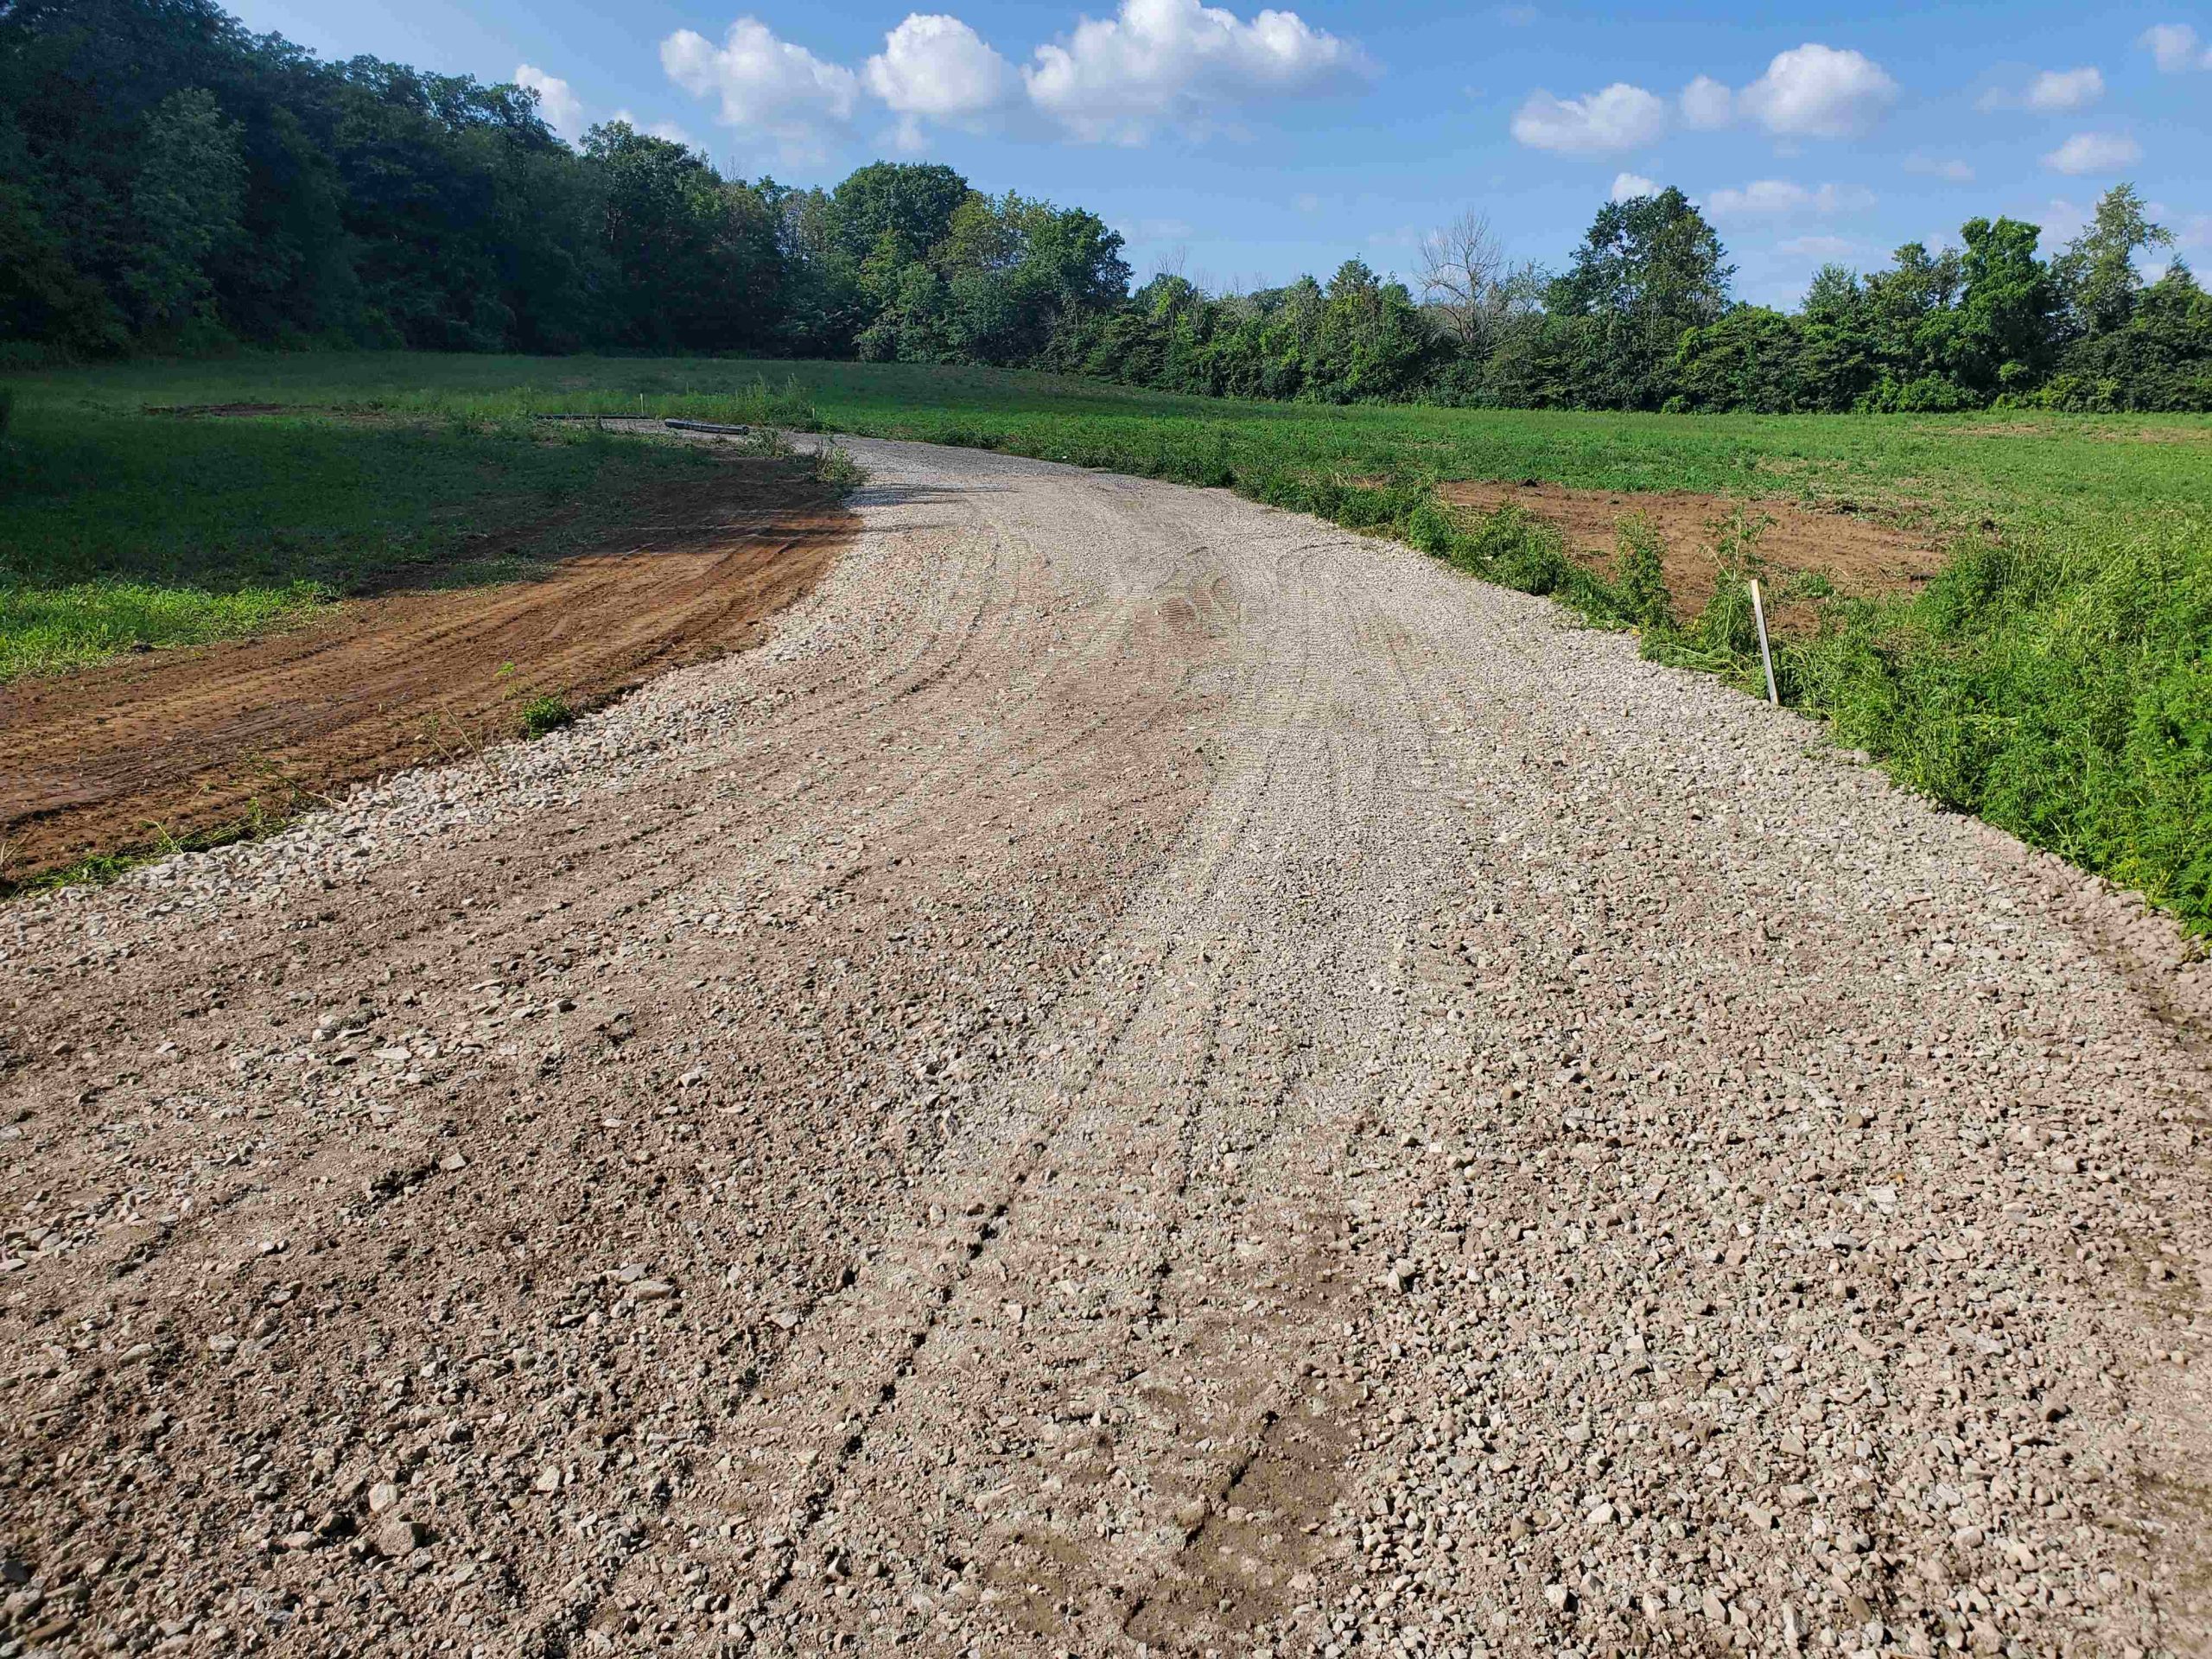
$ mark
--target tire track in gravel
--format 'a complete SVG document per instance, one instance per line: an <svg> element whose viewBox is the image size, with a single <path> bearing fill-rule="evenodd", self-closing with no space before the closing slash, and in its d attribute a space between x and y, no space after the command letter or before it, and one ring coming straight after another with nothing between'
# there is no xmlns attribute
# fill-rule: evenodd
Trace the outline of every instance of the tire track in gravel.
<svg viewBox="0 0 2212 1659"><path fill-rule="evenodd" d="M1812 730L1404 552L1222 496L989 455L855 444L878 477L860 545L757 653L657 683L617 709L485 771L404 777L281 837L0 915L1 1087L0 1404L29 1429L0 1446L0 1553L34 1573L38 1640L332 1650L1085 1652L2201 1651L2204 1208L2202 1067L2145 1009L2079 880L1823 756Z"/></svg>
<svg viewBox="0 0 2212 1659"><path fill-rule="evenodd" d="M971 1230L963 1229L945 1252L957 1267L951 1274L891 1267L882 1276L927 1286L920 1313L887 1318L874 1306L855 1312L862 1344L879 1343L886 1357L862 1359L849 1351L841 1355L833 1374L842 1377L801 1427L773 1430L779 1439L798 1441L803 1471L826 1463L831 1471L826 1484L803 1473L775 1482L782 1490L804 1489L803 1497L781 1498L768 1507L771 1517L798 1514L789 1534L771 1533L772 1561L741 1626L782 1593L791 1581L797 1560L844 1471L861 1452L880 1417L899 1408L901 1389L919 1370L928 1343L946 1320L951 1300L1024 1205L1031 1179L1070 1133L1064 1105L1061 1128L1039 1133L1038 1126L1051 1116L1043 1105L1016 1100L989 1127L989 1141L1018 1149L996 1172L979 1198L969 1158L953 1160L962 1173L929 1211L931 1217L963 1211L985 1217ZM1024 1094L1042 1090L1070 1106L1090 1097L1115 1064L1127 1060L1131 1025L1148 1010L1147 996L1160 976L1149 972L1115 1011L1103 1013L1089 1002L1077 1004L1047 1052L1077 1052L1079 1077L1048 1076L1024 1087ZM1230 867L1230 851L1240 836L1225 836L1211 867L1198 881L1201 906L1212 904ZM702 1510L719 1519L730 1512L736 1486L758 1487L760 1471L747 1471L753 1480L736 1479L706 1498ZM918 1235L906 1249L926 1258L933 1253L932 1243ZM1125 947L1141 963L1147 963L1147 947ZM1197 1040L1210 1045L1213 1027L1208 1020ZM740 1560L750 1554L750 1541L739 1538ZM1255 807L1249 800L1239 810L1248 818ZM885 1339L878 1334L887 1325L898 1334ZM857 1431L849 1427L861 1412L865 1417ZM741 1425L740 1434L751 1439L755 1432Z"/></svg>
<svg viewBox="0 0 2212 1659"><path fill-rule="evenodd" d="M946 780L929 805L940 811L957 807L961 788L975 787L998 772L984 792L1017 791L1014 798L999 803L1008 810L976 812L1033 837L1038 826L1027 821L1036 813L1023 799L1033 791L1027 780L1042 772L1065 773L1067 764L1096 764L1083 745L1084 734L1090 734L1090 748L1113 753L1141 740L1146 724L1159 720L1164 697L1170 702L1185 695L1175 640L1180 632L1172 613L1163 632L1147 620L1141 588L1131 588L1117 602L1122 621L1082 632L1081 637L1095 664L1114 652L1116 637L1141 627L1145 659L1160 677L1158 695L1132 698L1128 675L1116 676L1110 711L1091 715L1080 701L1071 705L1064 691L1058 700L1063 709L1082 709L1084 716L1071 721L1055 718L1034 720L1000 695L1004 685L1016 684L1032 698L1052 696L1055 685L1080 680L1085 665L1079 660L1055 668L1051 675L995 672L977 687L971 674L963 677L972 689L988 692L994 715L1010 715L1008 720L977 719L977 710L940 713L932 709L931 698L958 694L964 679L940 672L915 677L897 686L885 702L897 705L899 728L909 749L928 743L927 770L918 779L908 765L892 774L895 788L876 794L886 804L879 810L919 818L910 798L918 791L929 795L932 772ZM547 940L586 928L606 929L617 912L628 909L632 921L649 918L659 895L681 887L682 871L671 879L662 868L640 872L656 878L652 891L616 890L597 902L598 914L564 917L543 931ZM1102 796L1095 783L1085 782L1082 799L1107 808L1107 823L1115 823L1115 798L1128 802L1128 809L1148 817L1161 805L1173 809L1173 789L1164 790L1152 772L1130 770ZM501 960L534 943L509 934L483 941L480 950ZM932 719L937 725L974 731L977 739L961 752L950 740L936 743ZM961 584L949 571L940 577L947 594L995 591L993 583ZM541 1207L535 1224L559 1227L580 1213L574 1209L548 1217ZM896 826L904 837L930 834L929 826ZM1080 898L1086 883L1079 880L1063 883L1071 890L1063 899ZM1058 777L1040 778L1055 798L1066 787ZM789 799L803 793L813 779L794 777ZM485 1155L472 1146L471 1168L487 1167ZM909 976L881 969L884 982L895 985ZM1077 603L1062 587L1057 603L1075 609ZM523 902L543 910L543 892ZM795 747L809 742L810 734L803 733L791 741ZM1176 613L1185 608L1179 594L1168 601ZM300 1171L311 1181L320 1179L309 1165ZM334 1345L343 1336L331 1332L323 1340ZM827 1262L821 1270L825 1280L835 1275ZM640 1006L638 1022L642 1028L648 1015ZM868 761L870 752L862 747L857 758ZM1116 743L1113 734L1118 730L1128 734ZM864 1228L865 1214L854 1218ZM965 606L972 618L978 607ZM766 1324L765 1309L756 1317ZM342 976L342 963L332 976Z"/></svg>
<svg viewBox="0 0 2212 1659"><path fill-rule="evenodd" d="M602 921L609 911L641 909L681 887L692 873L683 867L702 850L719 844L733 829L741 828L763 813L741 815L733 825L718 824L695 832L672 856L664 853L638 880L651 874L653 882L643 893L631 893L622 882L601 893L596 902ZM894 806L936 793L933 807L941 810L974 780L976 760L972 755L931 769L906 785ZM1127 719L1126 712L1120 716L1103 716L1058 741L1033 750L1031 760L1009 769L1008 779L1018 779L1027 767L1048 763L1099 732L1117 719ZM479 942L504 950L526 950L540 942L518 929ZM570 931L595 919L588 916L569 916L540 930L541 936ZM961 647L951 655L954 661L965 652L976 617L983 613L979 607L970 610L963 626ZM1086 645L1094 652L1109 650L1116 631L1101 628ZM913 675L901 676L895 695L902 698L912 695ZM157 1005L155 993L142 993L137 1006ZM659 826L649 826L637 839L646 840L662 832ZM948 663L931 671L931 678L940 678L950 670ZM991 584L987 581L976 584L978 590L988 591ZM614 850L611 845L594 849L602 855ZM1031 688L1030 697L1044 695L1041 688ZM789 797L770 810L788 807ZM331 971L343 973L346 964L342 963ZM531 900L543 907L542 896ZM667 874L672 862L677 872Z"/></svg>

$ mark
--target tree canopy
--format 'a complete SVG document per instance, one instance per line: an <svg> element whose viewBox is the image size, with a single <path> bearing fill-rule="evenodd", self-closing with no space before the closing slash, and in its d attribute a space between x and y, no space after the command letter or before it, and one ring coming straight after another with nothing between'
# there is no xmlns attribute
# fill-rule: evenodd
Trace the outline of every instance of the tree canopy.
<svg viewBox="0 0 2212 1659"><path fill-rule="evenodd" d="M2177 259L2148 280L2140 262L2173 245L2131 184L2116 186L2065 248L2045 251L2038 226L2005 218L1967 221L1954 248L1908 244L1877 270L1821 270L1794 312L1739 302L1723 244L1696 204L1675 188L1604 205L1559 273L1508 261L1503 241L1471 208L1422 245L1418 290L1353 258L1326 280L1219 295L1165 274L1133 292L1121 236L1096 214L1010 190L990 195L944 164L875 162L824 190L722 176L701 153L613 121L569 148L544 124L532 92L365 58L327 63L275 35L253 35L209 0L0 0L0 360L264 346L385 346L444 350L726 352L1048 366L1164 389L1316 401L1390 400L1637 410L1944 410L2007 400L2095 409L2212 408L2212 303Z"/></svg>

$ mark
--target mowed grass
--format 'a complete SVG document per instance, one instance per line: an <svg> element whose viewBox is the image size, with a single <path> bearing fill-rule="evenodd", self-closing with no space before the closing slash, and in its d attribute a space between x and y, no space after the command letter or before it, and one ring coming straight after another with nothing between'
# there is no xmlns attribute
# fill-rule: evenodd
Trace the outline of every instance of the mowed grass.
<svg viewBox="0 0 2212 1659"><path fill-rule="evenodd" d="M764 416L866 435L986 446L1088 464L1181 475L1223 465L1243 474L1286 469L1372 477L1538 478L1574 486L1779 497L1821 508L1842 505L1937 531L1974 529L1985 517L2013 530L2171 511L2202 518L2212 496L2212 417L1977 413L1947 416L1676 416L1271 404L1179 397L1033 372L925 365L681 359L537 358L360 353L256 357L17 375L10 381L25 397L134 415L144 406L256 402L430 418L505 420L529 412L590 412L742 421Z"/></svg>
<svg viewBox="0 0 2212 1659"><path fill-rule="evenodd" d="M622 496L706 461L696 451L626 442L591 430L478 421L289 417L243 419L142 415L108 403L35 391L19 397L0 454L0 683L22 673L64 671L130 649L204 643L291 624L335 597L400 585L499 580L615 517Z"/></svg>
<svg viewBox="0 0 2212 1659"><path fill-rule="evenodd" d="M523 415L564 410L749 420L969 445L1208 485L1402 537L1484 578L1555 595L1601 623L1644 626L1650 653L1755 683L1741 582L1725 582L1711 612L1680 631L1651 624L1648 594L1575 571L1545 528L1513 514L1471 524L1439 507L1433 486L1445 479L1532 479L1624 491L1680 490L1869 514L1933 536L1951 552L1942 577L1909 599L1823 601L1820 633L1783 645L1777 664L1787 701L1831 721L1840 741L1870 749L1904 782L2141 890L2202 931L2212 931L2212 419L2201 416L1664 416L1254 404L1173 397L1037 374L915 365L360 354L145 365L16 377L18 448L35 448L38 422L97 428L103 448L162 418L198 442L305 444L343 421L181 422L140 414L143 405L261 402L341 412L358 427L395 423L504 475L525 455L564 457L562 442L532 436ZM31 543L50 570L59 543L137 514L92 481ZM429 476L399 468L383 476L406 500L385 506L395 536L435 491ZM289 564L249 588L207 580L204 551L177 569L213 596L279 594ZM1733 579L1761 569L1756 541L1717 532L1715 553ZM442 496L448 526L461 524L495 491ZM83 578L144 577L128 559ZM0 502L0 537L19 529L14 498ZM182 488L191 466L164 473Z"/></svg>

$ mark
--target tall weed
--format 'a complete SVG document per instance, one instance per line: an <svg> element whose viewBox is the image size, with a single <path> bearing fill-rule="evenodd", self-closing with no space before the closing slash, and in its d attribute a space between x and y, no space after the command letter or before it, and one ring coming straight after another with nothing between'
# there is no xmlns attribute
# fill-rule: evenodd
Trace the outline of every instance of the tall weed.
<svg viewBox="0 0 2212 1659"><path fill-rule="evenodd" d="M1645 630L1664 630L1674 626L1674 601L1664 578L1662 540L1648 516L1639 512L1628 514L1620 521L1617 534L1615 588L1623 612L1629 621Z"/></svg>

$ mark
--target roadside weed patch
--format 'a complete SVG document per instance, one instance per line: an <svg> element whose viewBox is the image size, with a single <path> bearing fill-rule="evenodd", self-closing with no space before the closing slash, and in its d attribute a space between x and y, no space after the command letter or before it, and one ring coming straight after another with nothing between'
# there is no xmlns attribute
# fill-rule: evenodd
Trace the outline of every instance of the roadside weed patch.
<svg viewBox="0 0 2212 1659"><path fill-rule="evenodd" d="M537 696L524 704L520 711L521 729L527 739L535 740L573 723L577 717L577 712L563 696L548 694Z"/></svg>

